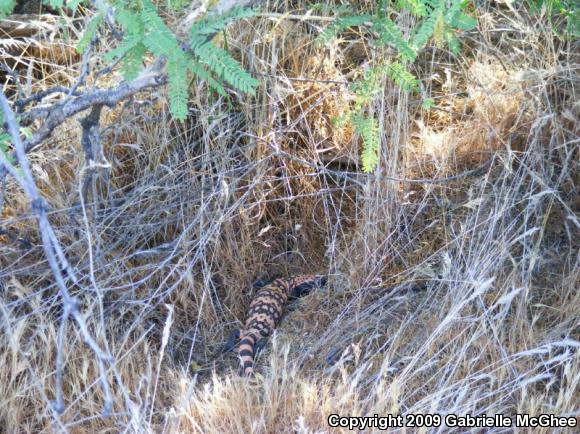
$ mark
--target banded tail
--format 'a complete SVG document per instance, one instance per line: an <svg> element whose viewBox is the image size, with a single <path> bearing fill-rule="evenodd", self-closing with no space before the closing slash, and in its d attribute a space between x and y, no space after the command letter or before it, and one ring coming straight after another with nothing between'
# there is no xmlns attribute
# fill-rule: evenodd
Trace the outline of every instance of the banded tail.
<svg viewBox="0 0 580 434"><path fill-rule="evenodd" d="M307 294L314 288L324 286L327 280L325 276L313 275L302 275L284 279L277 279L262 288L257 292L250 305L244 329L240 332L240 344L238 350L238 355L240 362L240 375L251 376L254 372L254 358L257 350L263 346L266 338L270 335L280 322L286 302L290 299L297 298Z"/></svg>

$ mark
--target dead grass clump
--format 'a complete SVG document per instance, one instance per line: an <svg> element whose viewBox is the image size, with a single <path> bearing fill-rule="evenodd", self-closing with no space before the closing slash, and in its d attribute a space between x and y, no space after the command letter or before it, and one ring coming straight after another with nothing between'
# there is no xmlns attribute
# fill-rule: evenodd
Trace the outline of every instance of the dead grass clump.
<svg viewBox="0 0 580 434"><path fill-rule="evenodd" d="M283 46L296 48L283 53L272 73L284 77L276 83L275 91L280 99L280 117L287 132L278 133L283 139L281 145L290 148L305 149L303 155L308 158L320 158L324 161L353 158L356 162L357 150L353 148L353 127L347 122L340 122L340 118L346 114L351 107L353 96L348 92L346 78L341 70L344 59L341 51L334 49L327 49L312 44L312 35L306 33L305 24L289 20L284 20L272 31L273 35Z"/></svg>
<svg viewBox="0 0 580 434"><path fill-rule="evenodd" d="M487 161L492 153L508 146L521 151L521 137L529 126L529 112L531 108L529 103L521 104L525 97L525 91L517 80L519 70L508 74L497 61L483 63L475 62L465 73L466 85L464 89L453 88L456 79L449 73L443 86L447 92L451 92L451 96L443 98L441 106L448 110L434 122L429 122L429 128L423 122L419 122L418 141L415 151L420 155L431 157L435 168L447 167L459 169Z"/></svg>

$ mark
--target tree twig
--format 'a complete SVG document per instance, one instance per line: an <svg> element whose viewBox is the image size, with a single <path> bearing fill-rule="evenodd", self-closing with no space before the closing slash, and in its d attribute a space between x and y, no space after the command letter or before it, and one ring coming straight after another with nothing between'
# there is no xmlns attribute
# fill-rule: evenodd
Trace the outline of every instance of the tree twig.
<svg viewBox="0 0 580 434"><path fill-rule="evenodd" d="M96 43L97 39L96 35L94 35L91 40L89 45L84 53L83 52L81 67L81 73L79 77L75 83L71 88L68 94L69 97L73 95L76 91L78 87L84 84L88 75L89 71L89 62L92 55L93 49Z"/></svg>
<svg viewBox="0 0 580 434"><path fill-rule="evenodd" d="M12 78L17 88L18 97L20 98L24 96L24 94L21 86L19 80L18 75L9 67L5 64L0 64L0 70L2 70Z"/></svg>
<svg viewBox="0 0 580 434"><path fill-rule="evenodd" d="M27 105L33 102L40 102L44 98L49 95L56 93L65 93L74 96L78 96L81 94L75 91L71 92L71 89L63 86L56 86L45 90L38 92L34 94L29 97L17 100L14 104L17 109L17 112L19 112Z"/></svg>
<svg viewBox="0 0 580 434"><path fill-rule="evenodd" d="M95 354L99 362L100 379L105 397L104 414L111 408L112 398L106 374L105 363L111 364L114 360L108 352L102 350L89 331L86 321L80 310L78 302L70 293L66 285L63 274L63 269L76 280L52 227L47 217L48 206L40 194L35 183L26 155L25 147L20 138L19 131L14 115L4 94L0 92L0 104L4 113L4 117L14 146L17 161L20 166L22 175L9 163L4 155L0 152L0 162L6 171L12 175L24 190L31 203L31 207L37 221L44 251L57 285L64 307L60 333L65 333L68 316L72 315L83 339ZM63 348L59 345L57 357L57 381L55 395L54 410L59 414L64 411L64 405L62 397L62 354ZM60 343L64 343L64 339L59 339Z"/></svg>
<svg viewBox="0 0 580 434"><path fill-rule="evenodd" d="M95 105L102 105L113 106L119 102L145 89L157 87L167 83L167 78L165 74L161 73L162 62L157 62L150 69L131 82L124 82L115 88L107 89L98 89L47 108L41 108L33 110L22 115L22 125L30 125L34 120L39 119L44 120L44 122L31 138L23 142L23 149L25 153L29 152L49 137L54 129L72 116Z"/></svg>

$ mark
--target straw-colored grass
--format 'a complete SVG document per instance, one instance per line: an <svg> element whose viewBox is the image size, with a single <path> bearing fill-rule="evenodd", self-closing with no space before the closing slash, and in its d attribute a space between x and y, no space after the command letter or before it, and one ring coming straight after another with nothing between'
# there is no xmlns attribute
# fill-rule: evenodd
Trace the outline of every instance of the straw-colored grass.
<svg viewBox="0 0 580 434"><path fill-rule="evenodd" d="M99 382L98 361L70 322L63 351L65 412L59 416L53 412L57 342L62 307L25 195L9 180L3 190L0 247L0 432L88 432L311 433L347 432L327 426L328 415L356 416L398 414L543 414L580 418L580 246L578 41L555 39L545 17L533 17L510 3L491 2L480 7L479 30L467 33L461 57L431 47L416 64L416 72L438 107L424 112L419 96L405 94L388 81L373 110L382 123L381 163L375 177L340 176L339 172L357 172L359 143L348 126L334 127L332 121L353 103L344 83L358 77L365 63L373 60L361 34L350 34L329 48L312 43L324 21L287 17L304 13L307 2L269 4L265 12L281 12L234 25L227 42L233 53L262 80L257 96L223 101L198 85L191 91L191 117L184 125L173 122L160 89L103 112L104 157L113 166L90 175L85 171L77 119L57 129L52 139L29 155L38 186L52 208L48 216L80 280L69 288L78 297L91 332L116 358L107 375L113 401L113 414L103 419L104 392ZM255 279L319 271L330 275L328 287L297 301L257 360L255 379L238 377L236 355L219 353L230 331L243 322ZM34 81L37 90L74 79L78 62L62 68L43 58L47 79ZM478 173L445 182L405 183L387 178L447 178L486 164ZM428 281L425 291L412 291L399 284L419 279ZM80 201L81 184L88 184L86 201ZM330 171L314 170L312 163L326 164ZM447 432L444 426L416 431ZM554 428L537 428L533 432L554 433ZM489 432L508 432L498 426Z"/></svg>

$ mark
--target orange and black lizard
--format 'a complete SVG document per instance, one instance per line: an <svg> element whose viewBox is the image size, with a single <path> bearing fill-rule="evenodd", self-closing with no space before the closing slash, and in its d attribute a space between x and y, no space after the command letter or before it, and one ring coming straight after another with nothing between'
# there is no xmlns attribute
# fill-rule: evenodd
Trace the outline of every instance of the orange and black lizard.
<svg viewBox="0 0 580 434"><path fill-rule="evenodd" d="M324 286L327 280L326 276L314 275L301 275L293 277L277 279L259 289L251 302L244 328L233 332L225 347L225 351L233 349L236 339L240 340L238 351L238 356L240 360L240 375L251 376L254 371L254 357L257 350L263 347L266 339L278 325L282 317L287 301L308 294L313 288Z"/></svg>

